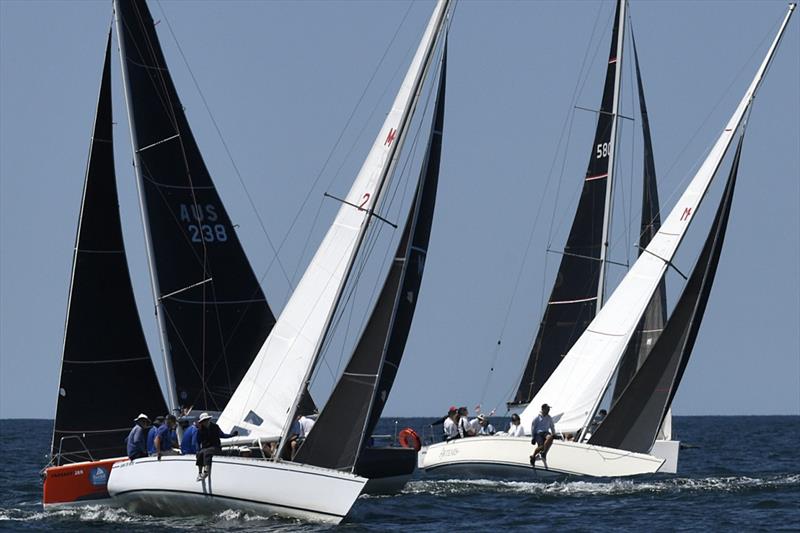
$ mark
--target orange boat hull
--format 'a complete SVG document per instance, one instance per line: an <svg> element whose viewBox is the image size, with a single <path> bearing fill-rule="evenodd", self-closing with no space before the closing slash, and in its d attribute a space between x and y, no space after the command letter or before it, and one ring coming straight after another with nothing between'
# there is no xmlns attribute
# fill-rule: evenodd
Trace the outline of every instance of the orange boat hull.
<svg viewBox="0 0 800 533"><path fill-rule="evenodd" d="M108 479L113 464L120 461L127 460L127 456L109 459L87 462L73 463L61 466L53 466L45 469L44 473L43 494L43 506L100 504L104 500L111 500L107 488Z"/></svg>

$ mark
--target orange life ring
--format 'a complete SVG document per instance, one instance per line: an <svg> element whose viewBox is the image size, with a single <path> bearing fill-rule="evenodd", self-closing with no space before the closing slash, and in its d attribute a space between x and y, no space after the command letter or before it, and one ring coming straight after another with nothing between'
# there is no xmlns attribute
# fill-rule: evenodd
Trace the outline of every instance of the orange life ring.
<svg viewBox="0 0 800 533"><path fill-rule="evenodd" d="M398 440L401 447L406 448L412 448L416 451L420 450L422 446L420 437L413 428L405 428L399 432L398 436Z"/></svg>

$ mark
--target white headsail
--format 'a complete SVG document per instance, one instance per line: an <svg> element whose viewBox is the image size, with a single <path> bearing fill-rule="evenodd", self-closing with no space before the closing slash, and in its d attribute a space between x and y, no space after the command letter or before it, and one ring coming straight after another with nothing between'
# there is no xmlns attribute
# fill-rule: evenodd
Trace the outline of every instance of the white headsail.
<svg viewBox="0 0 800 533"><path fill-rule="evenodd" d="M334 221L262 348L220 417L220 425L228 431L235 426L249 430L251 435L263 437L279 437L287 425L299 394L316 360L367 224L370 212L375 208L385 181L395 160L416 101L438 35L443 25L448 0L439 0L391 109L368 155Z"/></svg>
<svg viewBox="0 0 800 533"><path fill-rule="evenodd" d="M704 162L679 200L645 250L634 264L584 333L576 342L521 415L523 427L528 431L542 403L552 404L551 414L555 420L558 431L573 432L582 429L594 412L645 309L673 257L714 177L751 103L776 50L795 5L792 4L767 54L740 103Z"/></svg>

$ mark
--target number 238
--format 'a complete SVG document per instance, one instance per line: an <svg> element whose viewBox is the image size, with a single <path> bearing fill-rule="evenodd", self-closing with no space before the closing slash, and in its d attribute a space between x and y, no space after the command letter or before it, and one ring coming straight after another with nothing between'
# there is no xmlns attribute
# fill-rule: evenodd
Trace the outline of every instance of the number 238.
<svg viewBox="0 0 800 533"><path fill-rule="evenodd" d="M205 224L198 225L194 224L190 224L188 227L192 243L193 242L224 242L228 240L226 229L224 225L220 224L213 225Z"/></svg>

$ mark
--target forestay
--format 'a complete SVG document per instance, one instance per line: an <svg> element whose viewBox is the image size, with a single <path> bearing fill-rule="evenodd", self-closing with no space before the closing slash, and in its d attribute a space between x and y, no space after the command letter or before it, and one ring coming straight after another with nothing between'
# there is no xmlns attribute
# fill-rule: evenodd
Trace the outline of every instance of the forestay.
<svg viewBox="0 0 800 533"><path fill-rule="evenodd" d="M794 8L792 4L766 56L741 101L699 170L642 255L637 260L607 302L552 375L522 414L522 423L528 430L542 403L553 405L551 412L559 432L572 432L581 430L593 414L611 378L644 311L660 282L713 179L737 131L769 65Z"/></svg>
<svg viewBox="0 0 800 533"><path fill-rule="evenodd" d="M447 7L447 0L440 0L436 7L390 111L362 167L327 233L270 334L247 373L220 417L220 425L227 430L237 427L240 431L267 438L280 436L294 410L298 394L317 358L365 230L379 199L383 185L395 159L424 76L425 70Z"/></svg>

